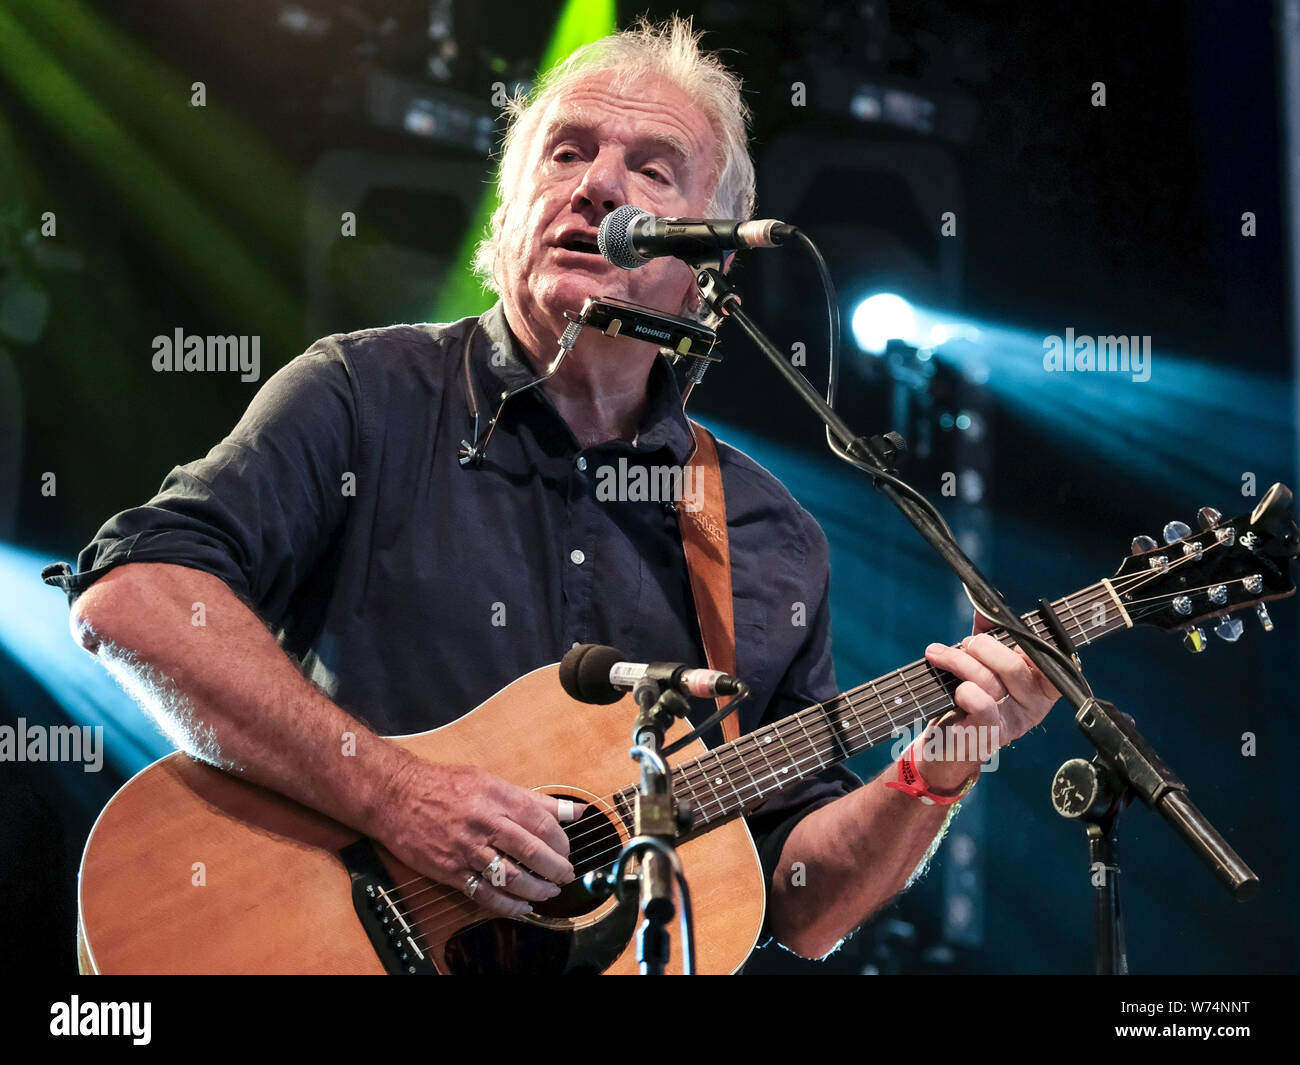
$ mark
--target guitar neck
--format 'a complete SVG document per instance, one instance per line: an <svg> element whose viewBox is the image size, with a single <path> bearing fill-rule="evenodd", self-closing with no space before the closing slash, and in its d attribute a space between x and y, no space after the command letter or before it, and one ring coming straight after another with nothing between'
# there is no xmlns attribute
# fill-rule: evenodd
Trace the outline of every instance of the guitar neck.
<svg viewBox="0 0 1300 1065"><path fill-rule="evenodd" d="M695 810L694 834L727 821L794 782L847 759L894 736L918 734L929 721L954 707L954 692L960 681L922 659L805 709L673 768L673 788L676 799L691 801ZM1130 625L1108 582L1101 582L1051 604L1071 640L1081 647ZM1038 609L1021 617L1037 636L1051 641L1051 630ZM631 809L634 786L613 797L620 808ZM999 626L989 633L1008 647L1014 643L1013 637Z"/></svg>

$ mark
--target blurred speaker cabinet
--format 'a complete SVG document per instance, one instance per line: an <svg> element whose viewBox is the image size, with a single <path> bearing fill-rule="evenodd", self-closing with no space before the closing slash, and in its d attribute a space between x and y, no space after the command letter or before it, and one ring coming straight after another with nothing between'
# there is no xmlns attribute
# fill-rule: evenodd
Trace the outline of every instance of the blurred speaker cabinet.
<svg viewBox="0 0 1300 1065"><path fill-rule="evenodd" d="M482 160L440 159L427 155L388 155L356 150L338 150L323 154L311 170L305 240L307 324L314 337L395 323L426 321L458 255L480 199L488 190L489 165ZM355 236L343 236L343 213L355 213Z"/></svg>
<svg viewBox="0 0 1300 1065"><path fill-rule="evenodd" d="M952 154L939 144L917 140L875 139L864 129L860 139L816 129L817 117L810 114L811 130L790 130L776 137L761 155L758 168L759 216L777 216L810 232L824 253L846 306L879 289L898 293L914 303L955 307L962 281L961 257L962 187ZM781 271L764 262L761 267L764 306L779 306ZM956 213L958 237L940 235L944 212Z"/></svg>

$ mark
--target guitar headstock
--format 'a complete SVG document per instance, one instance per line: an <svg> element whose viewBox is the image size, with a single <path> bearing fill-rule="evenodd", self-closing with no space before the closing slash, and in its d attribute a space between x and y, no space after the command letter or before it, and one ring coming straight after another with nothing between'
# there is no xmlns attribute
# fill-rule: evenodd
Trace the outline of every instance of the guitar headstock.
<svg viewBox="0 0 1300 1065"><path fill-rule="evenodd" d="M1274 484L1251 513L1229 520L1208 506L1198 511L1199 532L1180 522L1170 522L1163 531L1163 545L1144 535L1133 540L1133 552L1110 581L1133 623L1185 631L1184 644L1195 653L1205 649L1206 634L1200 623L1209 620L1213 633L1232 643L1242 635L1243 623L1230 615L1253 607L1265 632L1274 628L1264 603L1296 592L1290 567L1300 553L1300 532L1291 513L1292 494L1284 485Z"/></svg>

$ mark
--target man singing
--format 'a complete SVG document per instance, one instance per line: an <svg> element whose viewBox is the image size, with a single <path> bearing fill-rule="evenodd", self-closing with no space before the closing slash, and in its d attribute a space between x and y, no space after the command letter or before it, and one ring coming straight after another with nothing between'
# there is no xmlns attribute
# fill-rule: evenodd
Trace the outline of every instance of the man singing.
<svg viewBox="0 0 1300 1065"><path fill-rule="evenodd" d="M635 28L580 49L513 107L498 178L502 199L477 264L500 300L477 320L371 329L322 339L266 382L233 432L204 458L173 470L153 501L112 518L79 557L78 573L52 566L46 578L69 592L74 633L140 700L182 750L314 808L381 842L410 867L504 916L522 915L575 877L561 823L573 810L470 765L429 764L377 736L424 731L453 721L518 676L560 658L575 643L614 644L636 660L705 662L676 515L658 502L597 498L595 471L608 465L680 466L693 445L672 370L652 346L584 329L557 376L510 402L483 464L462 466L457 454L475 404L490 413L502 391L534 379L553 361L566 320L590 296L616 297L678 315L699 310L691 269L669 257L625 273L597 254L596 231L606 214L629 202L659 216L749 218L755 201L740 83L715 56L702 53L687 22ZM827 769L782 791L749 815L768 887L768 933L801 956L822 957L901 889L924 861L952 808L885 786L899 775L897 765L866 785L842 768ZM820 528L772 476L738 450L719 444L732 569L737 669L755 691L739 723L743 734L837 693L830 656L827 541ZM930 663L961 678L952 725L994 727L1005 745L1042 720L1057 696L1024 655L986 636L926 650ZM914 761L928 795L951 798L978 776L979 761L927 760L922 745ZM340 735L356 734L355 756L340 757ZM204 603L205 626L190 624L195 603ZM806 604L807 624L793 624L794 604Z"/></svg>

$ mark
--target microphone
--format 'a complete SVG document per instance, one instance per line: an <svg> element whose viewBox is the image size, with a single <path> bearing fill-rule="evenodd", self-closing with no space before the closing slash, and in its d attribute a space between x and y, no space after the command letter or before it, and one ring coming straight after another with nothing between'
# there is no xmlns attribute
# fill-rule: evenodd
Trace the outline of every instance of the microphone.
<svg viewBox="0 0 1300 1065"><path fill-rule="evenodd" d="M779 246L795 231L795 227L774 219L747 220L658 218L636 205L624 204L603 218L598 231L597 241L600 252L613 265L626 270L636 269L659 257L670 256L691 262L723 252L749 248L769 248Z"/></svg>
<svg viewBox="0 0 1300 1065"><path fill-rule="evenodd" d="M714 670L691 668L678 663L639 663L624 661L622 652L610 646L588 644L575 647L565 654L560 664L559 676L562 687L569 696L579 701L599 705L608 705L616 702L642 679L652 680L687 695L705 699L740 694L747 689L742 680Z"/></svg>

